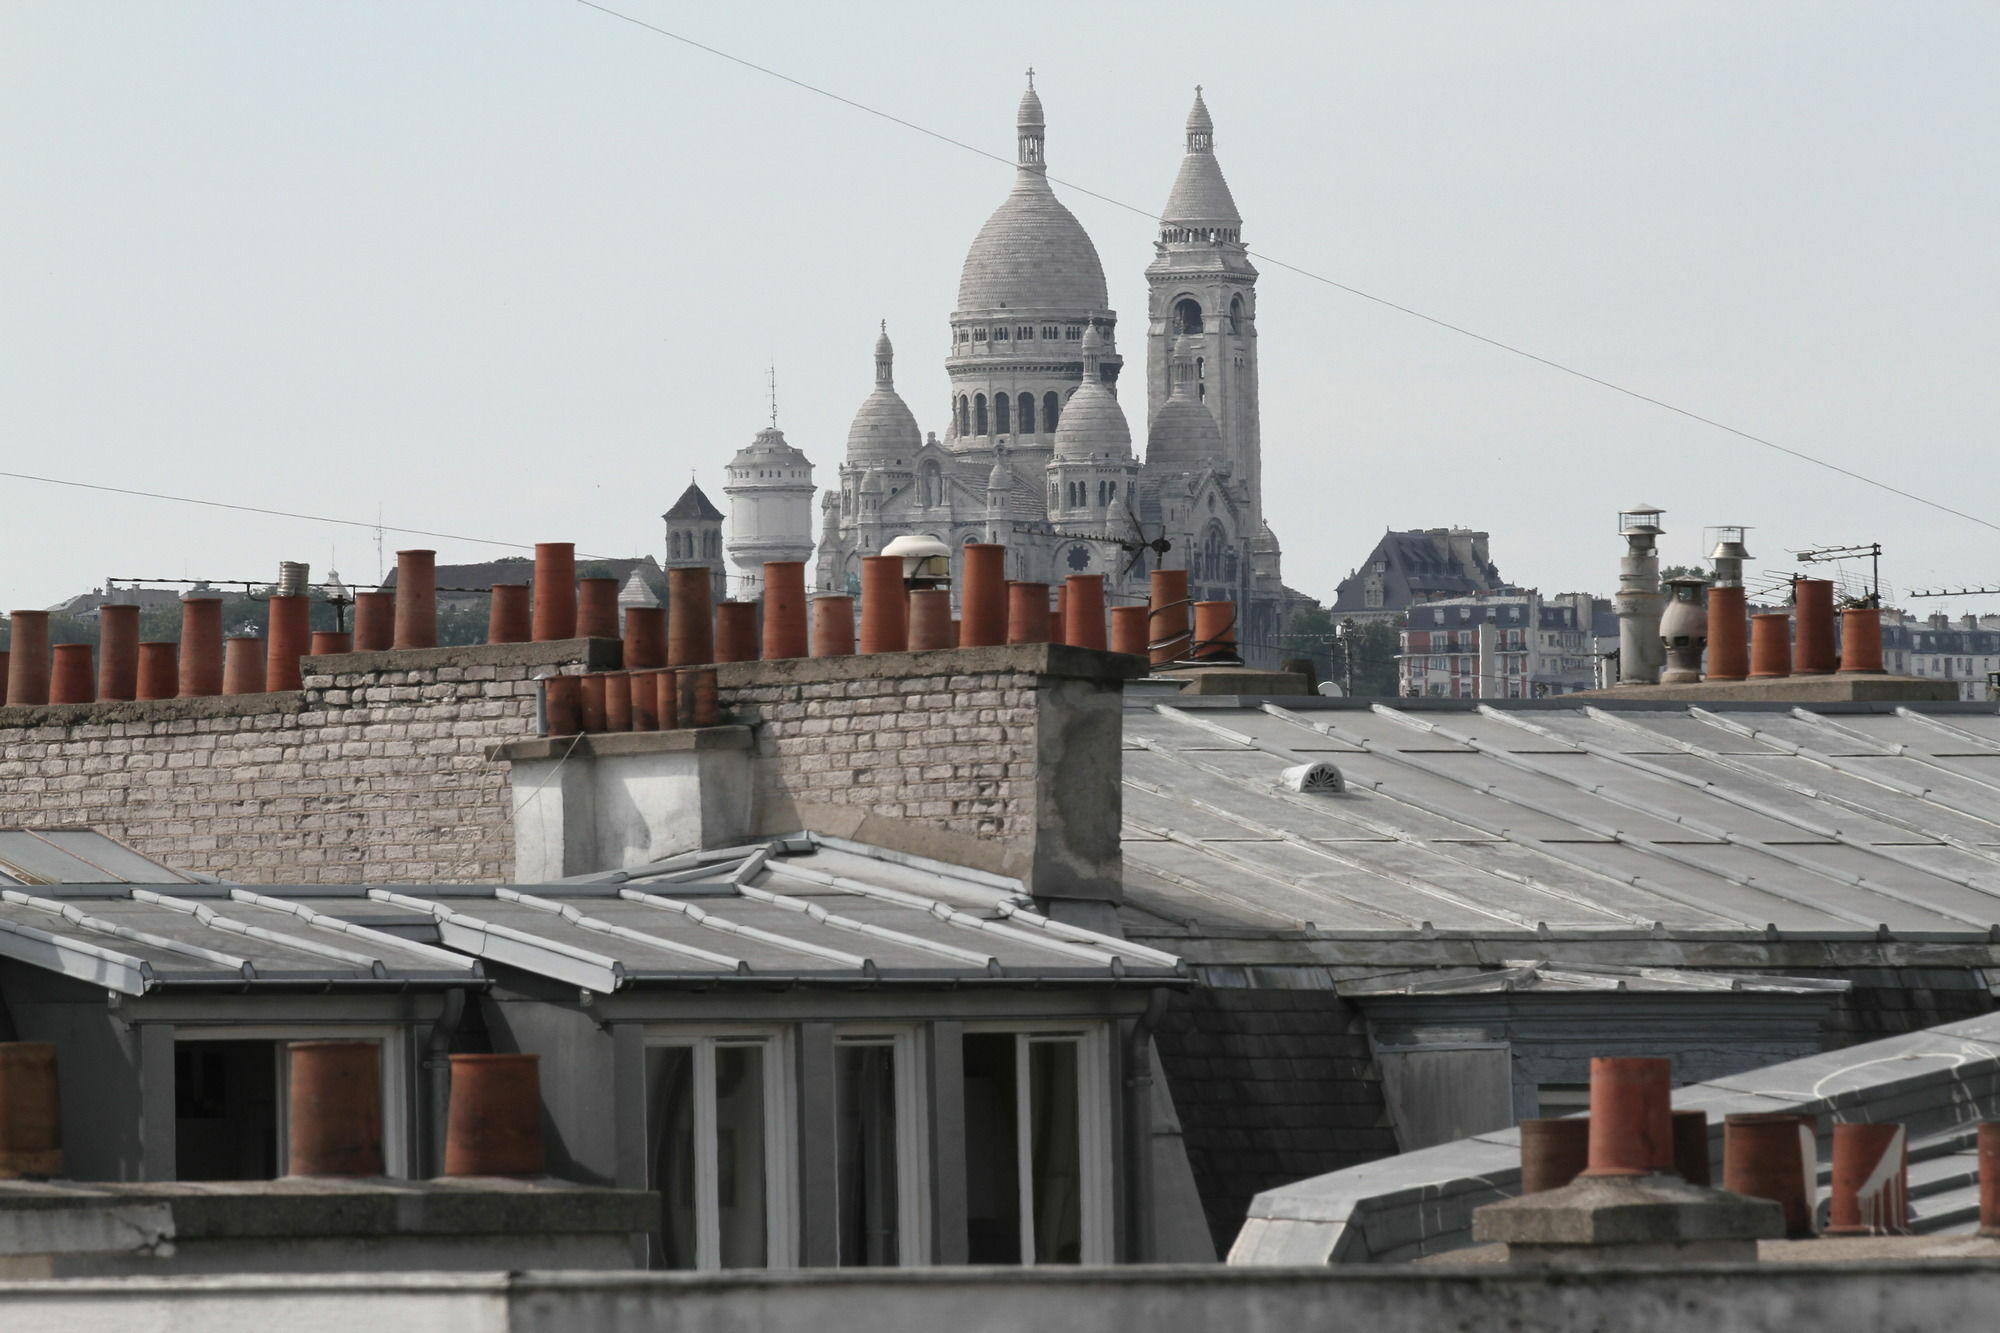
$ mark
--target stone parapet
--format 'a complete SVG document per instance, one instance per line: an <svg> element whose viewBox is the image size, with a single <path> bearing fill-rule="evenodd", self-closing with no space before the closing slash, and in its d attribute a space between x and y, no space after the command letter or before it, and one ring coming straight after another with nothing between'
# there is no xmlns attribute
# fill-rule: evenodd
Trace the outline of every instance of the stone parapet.
<svg viewBox="0 0 2000 1333"><path fill-rule="evenodd" d="M506 879L514 861L507 769L488 757L493 745L533 734L538 675L616 665L616 641L569 640L307 657L301 690L266 694L0 709L0 824L92 826L169 865L247 883L488 882Z"/></svg>
<svg viewBox="0 0 2000 1333"><path fill-rule="evenodd" d="M1117 901L1122 877L1119 845L1122 682L1145 670L1137 658L1062 645L1035 644L728 664L717 669L725 717L755 729L749 833L774 834L809 829L1020 878L1038 898Z"/></svg>

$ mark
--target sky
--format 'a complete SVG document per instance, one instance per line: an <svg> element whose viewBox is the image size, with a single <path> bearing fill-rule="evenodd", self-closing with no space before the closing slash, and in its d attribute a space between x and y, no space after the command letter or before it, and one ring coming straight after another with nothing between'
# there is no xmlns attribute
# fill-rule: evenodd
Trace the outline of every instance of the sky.
<svg viewBox="0 0 2000 1333"><path fill-rule="evenodd" d="M767 422L773 366L779 425L831 481L870 376L878 320L897 342L897 383L924 428L944 433L946 326L966 246L1008 189L1013 169L569 0L9 1L0 14L0 470L350 520L344 527L0 477L0 602L39 607L115 578L268 579L289 558L366 583L379 576L376 523L452 535L383 534L381 549L434 546L443 562L491 559L538 541L572 541L589 554L664 554L660 514L695 476L719 503L725 460ZM1723 3L1013 3L998 11L926 2L704 4L604 0L622 12L1012 160L1014 108L1031 64L1047 111L1050 174L1139 207L1132 213L1058 186L1102 256L1128 360L1143 349L1145 268L1198 82L1252 250L1998 523L1994 363L2000 350L2000 5L1734 0ZM1265 262L1258 304L1266 507L1292 587L1326 600L1385 530L1455 525L1486 529L1502 576L1549 593L1616 586L1616 511L1646 501L1666 510L1663 560L1693 563L1708 524L1749 524L1756 569L1791 569L1796 548L1879 541L1891 590L2000 583L2000 530L1902 499ZM1991 598L1911 602L1912 609L2000 612Z"/></svg>

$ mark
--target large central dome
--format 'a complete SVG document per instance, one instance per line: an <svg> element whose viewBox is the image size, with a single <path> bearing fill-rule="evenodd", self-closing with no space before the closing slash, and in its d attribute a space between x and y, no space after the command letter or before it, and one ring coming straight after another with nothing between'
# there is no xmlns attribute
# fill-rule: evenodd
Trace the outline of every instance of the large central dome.
<svg viewBox="0 0 2000 1333"><path fill-rule="evenodd" d="M1016 123L1020 149L1016 183L1007 198L982 226L963 263L957 310L1060 310L1081 313L1108 309L1107 285L1096 250L1082 226L1054 194L1048 182L1043 157L1043 118L1040 100L1031 87L1022 100Z"/></svg>
<svg viewBox="0 0 2000 1333"><path fill-rule="evenodd" d="M1082 225L1055 196L1044 176L1022 169L1013 191L981 228L964 261L957 301L958 311L1006 309L1059 309L1082 312L1108 308L1106 279L1096 251Z"/></svg>

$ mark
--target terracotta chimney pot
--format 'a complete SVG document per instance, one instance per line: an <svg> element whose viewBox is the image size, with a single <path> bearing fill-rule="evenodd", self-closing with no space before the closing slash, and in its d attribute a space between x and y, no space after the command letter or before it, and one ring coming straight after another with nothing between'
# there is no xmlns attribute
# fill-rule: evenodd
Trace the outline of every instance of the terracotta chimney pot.
<svg viewBox="0 0 2000 1333"><path fill-rule="evenodd" d="M862 557L862 586L860 650L863 654L900 652L907 650L907 591L903 580L903 557L876 555Z"/></svg>
<svg viewBox="0 0 2000 1333"><path fill-rule="evenodd" d="M354 651L352 633L348 631L317 631L311 631L308 656L318 657L350 653Z"/></svg>
<svg viewBox="0 0 2000 1333"><path fill-rule="evenodd" d="M531 589L528 583L503 583L492 585L490 590L489 623L486 637L488 643L514 643L531 641L533 633Z"/></svg>
<svg viewBox="0 0 2000 1333"><path fill-rule="evenodd" d="M220 694L222 687L222 648L221 597L183 597L180 648L180 694L184 697L206 697Z"/></svg>
<svg viewBox="0 0 2000 1333"><path fill-rule="evenodd" d="M288 1175L366 1177L384 1175L380 1045L376 1042L327 1040L290 1042L289 1113L287 1125L289 1144Z"/></svg>
<svg viewBox="0 0 2000 1333"><path fill-rule="evenodd" d="M605 708L605 730L609 732L628 732L632 730L631 677L629 673L621 670L600 673L604 684Z"/></svg>
<svg viewBox="0 0 2000 1333"><path fill-rule="evenodd" d="M49 613L41 610L14 610L10 616L11 630L10 661L6 700L8 705L40 705L49 703L50 685Z"/></svg>
<svg viewBox="0 0 2000 1333"><path fill-rule="evenodd" d="M555 675L543 679L544 717L545 734L551 736L572 736L582 732L581 708L582 704L581 677L574 675Z"/></svg>
<svg viewBox="0 0 2000 1333"><path fill-rule="evenodd" d="M1817 1156L1813 1121L1808 1117L1781 1113L1767 1114L1745 1113L1725 1116L1723 1189L1733 1193L1774 1200L1783 1207L1787 1237L1804 1238L1816 1234Z"/></svg>
<svg viewBox="0 0 2000 1333"><path fill-rule="evenodd" d="M258 635L228 637L225 641L223 694L239 695L265 692L266 666L266 651L263 639Z"/></svg>
<svg viewBox="0 0 2000 1333"><path fill-rule="evenodd" d="M953 647L950 610L950 591L945 588L920 588L909 591L908 649L912 651L926 651Z"/></svg>
<svg viewBox="0 0 2000 1333"><path fill-rule="evenodd" d="M1880 610L1872 607L1848 608L1841 612L1841 657L1839 670L1841 674L1883 674L1883 662Z"/></svg>
<svg viewBox="0 0 2000 1333"><path fill-rule="evenodd" d="M1069 575L1065 582L1065 621L1064 640L1070 645L1102 651L1107 647L1104 590L1104 575Z"/></svg>
<svg viewBox="0 0 2000 1333"><path fill-rule="evenodd" d="M1894 1123L1836 1123L1832 1129L1832 1163L1829 1219L1825 1235L1898 1235L1910 1232L1907 1168L1908 1152L1904 1126Z"/></svg>
<svg viewBox="0 0 2000 1333"><path fill-rule="evenodd" d="M758 605L751 602L726 600L715 604L714 610L716 626L714 660L718 663L758 661L757 627Z"/></svg>
<svg viewBox="0 0 2000 1333"><path fill-rule="evenodd" d="M1641 1175L1672 1172L1675 1164L1671 1116L1671 1060L1655 1058L1597 1058L1591 1059L1589 1162L1584 1174L1592 1177Z"/></svg>
<svg viewBox="0 0 2000 1333"><path fill-rule="evenodd" d="M848 595L826 595L813 599L813 630L812 655L816 657L831 657L852 655L854 651L854 598Z"/></svg>
<svg viewBox="0 0 2000 1333"><path fill-rule="evenodd" d="M136 697L141 700L167 699L177 697L179 692L178 642L168 641L142 641L138 647L138 671Z"/></svg>
<svg viewBox="0 0 2000 1333"><path fill-rule="evenodd" d="M963 547L962 574L960 585L960 647L996 646L1007 641L1008 595L1005 576L1006 546L994 543L969 543Z"/></svg>
<svg viewBox="0 0 2000 1333"><path fill-rule="evenodd" d="M299 661L310 645L310 601L304 595L273 595L267 601L267 617L265 689L272 691L289 691L303 688ZM397 594L398 647L431 645L406 645L403 640L406 598L400 587ZM402 577L403 556L420 553L399 552L399 583Z"/></svg>
<svg viewBox="0 0 2000 1333"><path fill-rule="evenodd" d="M581 730L586 733L602 733L608 729L607 704L607 687L604 672L591 672L579 677L581 693L580 716Z"/></svg>
<svg viewBox="0 0 2000 1333"><path fill-rule="evenodd" d="M577 637L577 599L575 549L573 543L538 543L535 548L532 625L533 641L556 641Z"/></svg>
<svg viewBox="0 0 2000 1333"><path fill-rule="evenodd" d="M763 564L763 658L770 660L804 657L808 655L805 565L802 561L771 561Z"/></svg>
<svg viewBox="0 0 2000 1333"><path fill-rule="evenodd" d="M56 1047L53 1043L13 1041L0 1043L0 1179L43 1179L61 1176L64 1169Z"/></svg>
<svg viewBox="0 0 2000 1333"><path fill-rule="evenodd" d="M1111 634L1110 651L1144 658L1148 656L1148 626L1150 612L1147 606L1116 606L1110 610L1110 626Z"/></svg>
<svg viewBox="0 0 2000 1333"><path fill-rule="evenodd" d="M356 651L375 652L391 650L394 642L395 626L395 593L387 591L372 590L355 592L354 617L354 632Z"/></svg>
<svg viewBox="0 0 2000 1333"><path fill-rule="evenodd" d="M1148 631L1148 652L1151 662L1157 666L1183 659L1191 649L1189 610L1188 575L1186 570L1155 570L1151 572Z"/></svg>
<svg viewBox="0 0 2000 1333"><path fill-rule="evenodd" d="M97 693L99 698L108 701L133 700L136 696L139 623L139 607L131 604L107 604L99 608L100 636L100 663Z"/></svg>
<svg viewBox="0 0 2000 1333"><path fill-rule="evenodd" d="M1711 587L1708 592L1708 642L1703 679L1714 681L1740 681L1746 678L1749 668L1747 632L1746 591L1740 586Z"/></svg>
<svg viewBox="0 0 2000 1333"><path fill-rule="evenodd" d="M542 1107L536 1054L467 1054L450 1056L451 1082L443 1173L449 1177L534 1177L546 1173Z"/></svg>
<svg viewBox="0 0 2000 1333"><path fill-rule="evenodd" d="M649 670L664 667L667 659L666 638L666 610L660 606L625 608L623 663L628 670Z"/></svg>
<svg viewBox="0 0 2000 1333"><path fill-rule="evenodd" d="M1521 1195L1527 1195L1561 1188L1571 1183L1588 1165L1589 1121L1587 1117L1574 1117L1524 1120L1519 1123L1521 1162Z"/></svg>
<svg viewBox="0 0 2000 1333"><path fill-rule="evenodd" d="M678 566L667 570L669 590L667 632L667 665L674 667L704 665L715 661L714 619L710 570L701 566Z"/></svg>
<svg viewBox="0 0 2000 1333"><path fill-rule="evenodd" d="M615 577L594 576L579 579L575 625L575 637L586 638L615 639L620 638L617 599L620 583Z"/></svg>
<svg viewBox="0 0 2000 1333"><path fill-rule="evenodd" d="M52 671L48 702L58 704L79 704L95 702L95 672L92 646L87 643L67 643L55 645L52 650Z"/></svg>
<svg viewBox="0 0 2000 1333"><path fill-rule="evenodd" d="M394 647L398 649L421 649L437 647L436 571L434 550L412 550L398 551L398 569L395 593L395 628ZM273 688L298 688L294 685L274 685ZM274 651L277 637L273 634Z"/></svg>
<svg viewBox="0 0 2000 1333"><path fill-rule="evenodd" d="M1215 659L1232 662L1240 660L1237 647L1236 626L1236 604L1231 601L1203 601L1193 603L1194 621L1192 653L1197 660Z"/></svg>
<svg viewBox="0 0 2000 1333"><path fill-rule="evenodd" d="M1834 634L1833 584L1830 580L1800 578L1793 581L1796 623L1794 675L1820 675L1834 673L1838 664Z"/></svg>
<svg viewBox="0 0 2000 1333"><path fill-rule="evenodd" d="M1781 678L1791 675L1790 617L1781 612L1755 614L1751 617L1750 678Z"/></svg>
<svg viewBox="0 0 2000 1333"><path fill-rule="evenodd" d="M1011 644L1047 643L1049 639L1050 614L1048 584L1014 580L1007 585L1008 607L1007 642Z"/></svg>

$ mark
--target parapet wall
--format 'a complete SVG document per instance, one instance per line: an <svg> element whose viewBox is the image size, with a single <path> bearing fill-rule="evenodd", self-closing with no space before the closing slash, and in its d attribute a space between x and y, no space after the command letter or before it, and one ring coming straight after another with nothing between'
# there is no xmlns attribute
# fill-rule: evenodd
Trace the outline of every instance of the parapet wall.
<svg viewBox="0 0 2000 1333"><path fill-rule="evenodd" d="M1062 645L1034 644L730 664L717 668L724 719L754 728L752 831L771 834L810 829L1021 878L1038 897L1116 900L1120 895L1119 801L1123 680L1142 669L1137 659Z"/></svg>
<svg viewBox="0 0 2000 1333"><path fill-rule="evenodd" d="M715 791L641 812L613 831L626 854L810 829L1018 877L1040 896L1114 901L1119 896L1119 738L1122 680L1139 664L1114 655L1049 644L727 664L716 668L724 720L751 728L746 774L717 763L740 742L692 745L688 733L536 741L537 675L616 668L620 644L590 639L308 657L301 691L149 701L0 708L0 825L89 825L170 866L250 884L499 882L516 879L516 802L545 823L603 822L619 803L600 799L596 813L570 799L600 755L660 748L701 756L683 776ZM549 874L606 868L567 831L529 859ZM660 804L658 781L610 795ZM542 761L523 791L514 765Z"/></svg>
<svg viewBox="0 0 2000 1333"><path fill-rule="evenodd" d="M511 877L514 845L506 765L487 758L493 745L534 733L537 674L615 665L619 645L599 639L307 657L302 691L135 702L0 708L0 824L91 826L170 866L247 883L410 883L499 881Z"/></svg>

